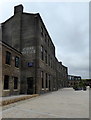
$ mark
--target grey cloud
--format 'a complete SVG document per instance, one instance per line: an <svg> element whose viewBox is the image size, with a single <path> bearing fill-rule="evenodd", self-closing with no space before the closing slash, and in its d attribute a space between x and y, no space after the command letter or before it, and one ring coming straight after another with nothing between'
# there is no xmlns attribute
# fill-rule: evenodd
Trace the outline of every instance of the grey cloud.
<svg viewBox="0 0 91 120"><path fill-rule="evenodd" d="M34 3L28 2L30 3L24 2L23 4L25 9L24 10L24 11L34 13L39 12L50 35L56 47L56 55L59 60L63 62L64 65L68 66L69 70L69 74L80 75L84 78L88 78L89 76L88 71L89 65L88 66L89 59L89 55L88 57L89 51L89 27L88 23L89 19L89 3L82 3L78 2L74 3L68 2L70 3L59 3L55 2L55 3L50 2L46 3ZM6 5L4 3L3 20L4 20L10 16L11 16L11 9L13 12L13 8L18 2L16 3L10 3Z"/></svg>

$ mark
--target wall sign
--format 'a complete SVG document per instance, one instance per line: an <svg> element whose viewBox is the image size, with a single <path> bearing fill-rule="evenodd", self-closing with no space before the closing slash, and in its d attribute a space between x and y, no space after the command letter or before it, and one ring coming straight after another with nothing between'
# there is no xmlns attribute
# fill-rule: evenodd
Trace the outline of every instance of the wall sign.
<svg viewBox="0 0 91 120"><path fill-rule="evenodd" d="M28 67L33 67L33 62L28 62Z"/></svg>
<svg viewBox="0 0 91 120"><path fill-rule="evenodd" d="M29 47L23 48L22 53L23 54L30 54L35 53L35 48L32 46L33 47Z"/></svg>

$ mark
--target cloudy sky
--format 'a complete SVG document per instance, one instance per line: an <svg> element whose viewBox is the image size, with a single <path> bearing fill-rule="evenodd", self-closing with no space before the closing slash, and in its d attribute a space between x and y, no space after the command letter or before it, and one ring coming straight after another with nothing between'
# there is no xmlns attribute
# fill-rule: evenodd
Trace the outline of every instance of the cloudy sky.
<svg viewBox="0 0 91 120"><path fill-rule="evenodd" d="M89 78L89 3L87 2L44 2L7 2L5 5L4 1L1 5L0 3L0 16L2 13L2 17L0 17L0 23L1 23L11 16L13 15L14 6L19 4L23 4L24 8L24 12L35 13L40 13L41 16L51 37L56 48L56 56L60 62L61 60L63 64L64 65L68 67L68 73L72 75L79 75L83 77L81 78Z"/></svg>

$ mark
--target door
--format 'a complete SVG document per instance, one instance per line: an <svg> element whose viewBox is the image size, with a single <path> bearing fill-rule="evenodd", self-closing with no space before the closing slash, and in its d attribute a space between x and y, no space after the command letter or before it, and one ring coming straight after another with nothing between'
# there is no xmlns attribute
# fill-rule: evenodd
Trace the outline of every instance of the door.
<svg viewBox="0 0 91 120"><path fill-rule="evenodd" d="M27 80L27 94L33 94L33 77L28 77Z"/></svg>

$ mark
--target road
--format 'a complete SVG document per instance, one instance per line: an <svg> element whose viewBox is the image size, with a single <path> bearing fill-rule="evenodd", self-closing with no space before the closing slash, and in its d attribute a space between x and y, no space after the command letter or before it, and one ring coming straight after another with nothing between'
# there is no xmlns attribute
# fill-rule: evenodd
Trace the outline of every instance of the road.
<svg viewBox="0 0 91 120"><path fill-rule="evenodd" d="M75 91L71 88L63 88L65 89L61 89L58 91L54 91L56 92L49 93L39 96L35 98L33 98L19 102L3 107L2 117L5 118L89 118L89 89L86 91L80 90L82 91ZM16 115L17 112L17 117Z"/></svg>

